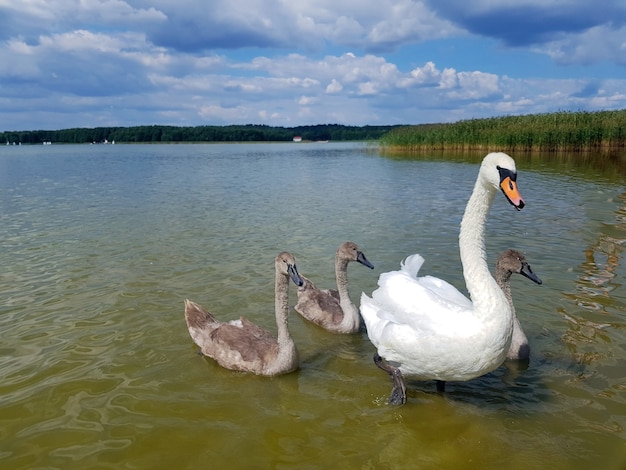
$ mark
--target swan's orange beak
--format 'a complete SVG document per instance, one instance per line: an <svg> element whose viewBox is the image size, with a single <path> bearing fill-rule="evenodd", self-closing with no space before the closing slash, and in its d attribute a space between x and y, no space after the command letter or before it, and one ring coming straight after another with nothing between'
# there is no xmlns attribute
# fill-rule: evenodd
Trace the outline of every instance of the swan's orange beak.
<svg viewBox="0 0 626 470"><path fill-rule="evenodd" d="M525 203L521 196L517 187L516 181L509 175L503 177L500 183L500 187L507 199L517 210L521 210L525 205Z"/></svg>

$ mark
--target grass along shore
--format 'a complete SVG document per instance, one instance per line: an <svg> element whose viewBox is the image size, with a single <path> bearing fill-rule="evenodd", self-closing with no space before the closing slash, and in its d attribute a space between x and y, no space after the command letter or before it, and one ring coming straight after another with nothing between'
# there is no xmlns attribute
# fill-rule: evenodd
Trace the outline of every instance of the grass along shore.
<svg viewBox="0 0 626 470"><path fill-rule="evenodd" d="M466 120L447 124L428 124L402 127L393 130L382 136L380 142L382 146L388 149L417 151L430 150L491 150L533 152L610 152L626 150L626 109L616 111L584 112L558 112L554 113Z"/></svg>

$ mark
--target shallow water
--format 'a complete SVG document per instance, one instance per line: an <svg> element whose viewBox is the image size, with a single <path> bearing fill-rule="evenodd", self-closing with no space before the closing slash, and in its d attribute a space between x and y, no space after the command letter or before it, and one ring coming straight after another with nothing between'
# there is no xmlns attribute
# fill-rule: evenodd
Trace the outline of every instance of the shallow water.
<svg viewBox="0 0 626 470"><path fill-rule="evenodd" d="M0 463L5 468L241 468L316 469L488 468L617 469L626 463L626 300L623 255L626 236L626 180L617 174L566 162L550 164L543 159L518 158L519 186L528 206L519 213L498 196L487 224L488 256L492 265L499 251L512 246L524 251L543 283L540 287L518 276L512 279L515 306L533 348L528 366L508 364L472 382L448 384L446 395L435 394L433 382L410 382L407 405L397 408L385 404L392 384L372 362L373 349L365 333L346 336L329 334L291 314L290 328L301 353L301 369L293 374L267 379L224 370L196 353L183 318L183 300L190 297L225 320L244 316L273 330L273 257L283 249L295 253L299 271L323 287L333 286L333 252L346 239L358 242L376 269L350 265L351 297L358 302L361 291L372 293L379 273L397 268L404 257L417 251L427 258L423 271L463 287L457 241L459 222L478 170L476 162L388 157L363 144L324 144L34 146L0 147L0 331L2 335L0 362ZM290 305L295 304L295 287L290 286Z"/></svg>

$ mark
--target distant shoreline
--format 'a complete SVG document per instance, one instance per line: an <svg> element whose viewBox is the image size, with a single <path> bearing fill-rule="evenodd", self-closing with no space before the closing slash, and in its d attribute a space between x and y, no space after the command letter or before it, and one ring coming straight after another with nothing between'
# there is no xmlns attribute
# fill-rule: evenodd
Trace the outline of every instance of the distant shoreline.
<svg viewBox="0 0 626 470"><path fill-rule="evenodd" d="M409 125L368 126L349 126L336 124L290 127L273 127L265 125L251 125L203 126L185 127L153 125L149 126L78 128L54 130L12 131L0 132L0 141L9 144L56 144L169 143L219 143L340 142L362 141L379 143L387 151L409 151L413 152L434 151L491 151L496 150L512 152L589 152L612 153L626 151L626 110L588 112L561 112L476 119L448 123Z"/></svg>
<svg viewBox="0 0 626 470"><path fill-rule="evenodd" d="M163 126L105 127L91 128L76 128L56 130L10 131L0 133L0 143L19 144L45 144L50 143L79 144L146 143L246 143L295 142L358 141L378 141L382 135L399 126L347 126L335 124L292 127L273 127L262 125L201 126L189 127Z"/></svg>

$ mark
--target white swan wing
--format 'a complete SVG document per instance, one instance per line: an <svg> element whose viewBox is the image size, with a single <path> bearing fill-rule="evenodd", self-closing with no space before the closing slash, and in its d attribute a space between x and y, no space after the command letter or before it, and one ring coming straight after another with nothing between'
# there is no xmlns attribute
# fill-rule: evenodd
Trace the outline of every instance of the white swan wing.
<svg viewBox="0 0 626 470"><path fill-rule="evenodd" d="M473 308L471 301L449 283L433 276L418 277L417 274L424 260L420 255L412 255L403 262L400 270L381 274L378 282L379 286L372 294L371 298L363 294L361 300L361 314L367 327L369 339L378 347L382 344L411 345L418 342L424 345L446 338L461 338L470 336L480 330L480 324L472 314Z"/></svg>
<svg viewBox="0 0 626 470"><path fill-rule="evenodd" d="M361 314L366 325L368 336L380 355L390 362L401 368L406 375L425 378L432 377L448 380L453 377L464 377L466 356L469 352L467 343L473 343L472 338L481 329L481 325L473 315L461 312L439 310L433 315L417 312L412 315L388 305L382 305L374 299L362 293L361 302Z"/></svg>
<svg viewBox="0 0 626 470"><path fill-rule="evenodd" d="M449 315L472 311L473 306L470 300L449 283L433 276L418 277L417 275L424 261L420 255L416 254L407 258L401 265L401 269L381 274L378 283L379 287L372 294L372 298L385 310L394 317L395 323L405 323L410 324L417 321L416 327L424 326L424 322L428 323L429 319L435 320L438 315L444 317L440 319L447 323Z"/></svg>

